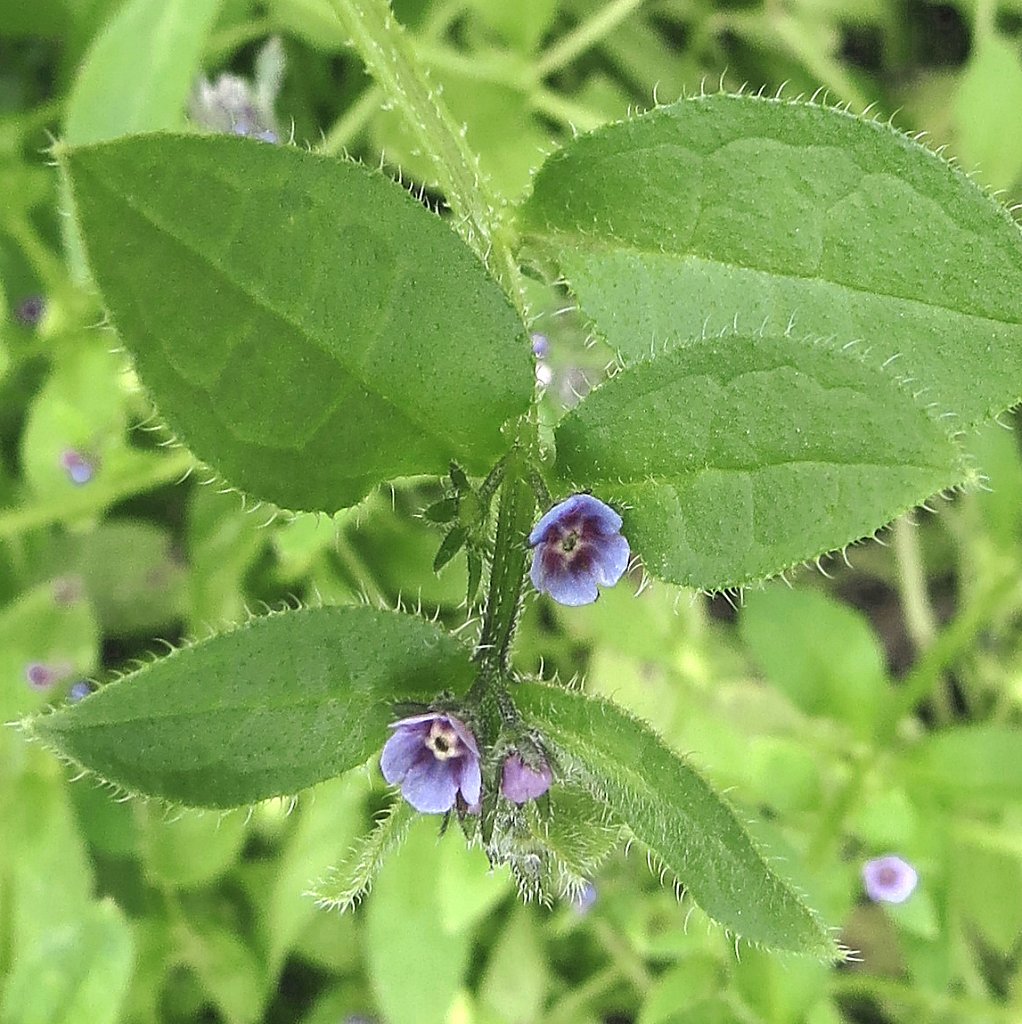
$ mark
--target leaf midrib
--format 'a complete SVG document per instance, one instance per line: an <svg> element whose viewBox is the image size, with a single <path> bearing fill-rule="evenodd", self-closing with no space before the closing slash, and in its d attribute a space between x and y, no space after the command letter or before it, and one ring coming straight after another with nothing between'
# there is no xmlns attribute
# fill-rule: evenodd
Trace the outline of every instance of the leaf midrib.
<svg viewBox="0 0 1022 1024"><path fill-rule="evenodd" d="M529 231L531 237L546 242L556 249L568 242L580 255L587 256L592 253L629 253L647 259L678 263L697 263L708 267L719 268L759 275L770 280L821 285L873 299L903 303L930 311L936 311L1008 327L1022 327L1022 320L1006 320L993 315L970 312L946 305L864 288L819 275L808 276L768 270L763 268L706 257L694 252L677 252L651 249L604 235L549 229L543 232Z"/></svg>
<svg viewBox="0 0 1022 1024"><path fill-rule="evenodd" d="M435 423L418 420L405 408L383 393L376 382L362 377L340 358L337 352L326 347L303 326L290 320L275 308L268 299L252 291L194 245L164 225L160 219L131 196L117 190L100 176L78 166L77 174L85 174L108 195L121 202L155 230L161 232L187 252L196 257L214 272L214 279L220 278L265 313L279 321L332 361L342 373L379 399L383 405L393 410L414 431L420 431L451 450L464 454L463 446L445 433L437 432ZM339 407L339 400L331 409L330 415Z"/></svg>

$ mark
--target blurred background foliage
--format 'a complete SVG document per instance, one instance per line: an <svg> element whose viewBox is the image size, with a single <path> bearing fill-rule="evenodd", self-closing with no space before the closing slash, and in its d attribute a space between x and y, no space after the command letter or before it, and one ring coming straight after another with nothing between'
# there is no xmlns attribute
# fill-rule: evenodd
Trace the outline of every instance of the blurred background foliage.
<svg viewBox="0 0 1022 1024"><path fill-rule="evenodd" d="M1016 433L995 428L972 441L990 491L954 496L815 570L729 599L627 580L585 610L529 600L516 654L521 671L576 677L650 720L719 784L860 960L836 969L740 947L658 881L639 850L610 856L583 902L546 908L518 904L509 881L451 833L436 843L437 819L422 820L355 914L319 913L305 893L368 827L383 798L375 766L299 796L220 817L129 801L71 773L10 729L0 730L0 1023L9 1024L341 1023L438 1024L807 1024L1022 1021L1022 581L1022 467ZM403 481L334 518L281 519L218 488L164 435L91 294L46 148L51 137L91 138L181 124L197 75L281 78L275 111L282 138L383 166L429 192L430 171L339 32L328 0L196 0L188 31L166 31L166 0L0 0L0 722L82 694L170 644L286 602L401 602L464 624L464 556L433 574L440 534L419 515L440 493L430 481ZM703 88L813 94L926 133L1010 204L1018 199L1022 162L1022 0L721 0L395 0L394 7L496 186L510 203L524 194L541 159L570 134ZM567 298L535 285L537 380L548 425L601 376L610 355L577 319ZM864 860L895 852L918 868L919 888L901 905L869 903L860 878ZM285 63L267 69L265 42L279 36Z"/></svg>

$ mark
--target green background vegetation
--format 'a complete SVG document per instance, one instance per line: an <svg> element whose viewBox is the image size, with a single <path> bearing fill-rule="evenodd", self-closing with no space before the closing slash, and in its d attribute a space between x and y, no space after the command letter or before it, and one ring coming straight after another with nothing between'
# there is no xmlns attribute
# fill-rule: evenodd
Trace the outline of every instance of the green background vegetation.
<svg viewBox="0 0 1022 1024"><path fill-rule="evenodd" d="M508 879L426 819L384 868L367 902L350 915L317 912L306 893L368 828L384 797L375 767L245 812L185 814L80 781L12 730L0 731L0 1023L338 1022L355 1013L393 1024L597 1024L799 1024L1014 1021L1022 1018L1022 733L1017 729L1022 688L1022 467L1015 433L992 426L970 443L989 489L950 497L839 559L730 601L627 580L586 610L529 601L516 653L521 670L585 676L588 688L638 713L706 770L860 961L836 968L741 947L659 881L639 849L613 855L599 871L593 908L521 906ZM180 124L196 74L251 73L265 38L279 33L288 61L276 114L296 143L383 164L430 194L430 169L349 50L326 0L147 3L143 0L0 0L0 464L0 720L9 721L64 696L80 677L105 681L162 648L284 603L404 602L457 625L466 569L462 555L436 576L431 567L441 534L418 516L440 493L429 483L402 481L334 518L279 520L204 482L186 452L161 446L148 402L101 323L46 148L53 135L76 142ZM521 199L544 156L572 134L705 87L812 95L864 109L943 146L1011 206L1022 174L1022 3L793 0L785 2L404 0L393 5L501 196ZM543 417L551 424L601 375L610 356L563 301L537 288L538 326L552 341ZM919 889L900 907L868 904L858 874L865 858L897 851L920 870ZM68 448L88 454L96 473L76 487L59 463ZM57 667L62 680L46 694L32 690L24 672L33 661ZM48 303L38 326L18 322L19 303L41 293Z"/></svg>

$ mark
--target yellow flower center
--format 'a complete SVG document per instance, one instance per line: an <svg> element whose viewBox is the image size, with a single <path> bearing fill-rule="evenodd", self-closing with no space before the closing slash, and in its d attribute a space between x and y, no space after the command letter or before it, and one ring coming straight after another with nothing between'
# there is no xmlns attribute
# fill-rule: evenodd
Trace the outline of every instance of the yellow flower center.
<svg viewBox="0 0 1022 1024"><path fill-rule="evenodd" d="M439 720L434 720L424 744L429 748L437 759L443 761L460 756L462 752L460 739L453 727Z"/></svg>

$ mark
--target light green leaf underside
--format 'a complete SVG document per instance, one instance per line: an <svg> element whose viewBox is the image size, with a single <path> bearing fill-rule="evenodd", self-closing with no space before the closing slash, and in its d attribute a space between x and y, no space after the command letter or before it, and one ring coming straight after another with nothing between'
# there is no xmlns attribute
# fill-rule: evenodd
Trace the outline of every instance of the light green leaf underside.
<svg viewBox="0 0 1022 1024"><path fill-rule="evenodd" d="M629 367L601 386L561 422L556 434L559 472L565 479L594 489L621 510L629 543L653 576L680 584L709 589L746 584L863 537L940 489L960 481L965 473L956 447L943 428L888 373L872 368L850 353L796 338L754 335L717 337L690 343Z"/></svg>
<svg viewBox="0 0 1022 1024"><path fill-rule="evenodd" d="M521 213L524 231L553 255L596 329L629 360L649 352L650 344L699 335L705 323L717 328L738 314L740 327L755 328L766 318L783 326L792 316L801 331L865 340L880 362L897 355L899 372L928 388L926 396L970 425L1014 404L1022 394L1022 235L1004 210L954 167L888 126L806 103L719 95L686 100L578 138L546 162Z"/></svg>
<svg viewBox="0 0 1022 1024"><path fill-rule="evenodd" d="M394 182L357 164L242 139L165 136L137 137L64 154L92 269L116 324L164 418L193 451L238 488L291 509L332 511L356 502L378 483L398 476L444 472L452 459L482 473L510 444L500 427L528 407L531 395L529 356L521 325L503 294L455 234Z"/></svg>
<svg viewBox="0 0 1022 1024"><path fill-rule="evenodd" d="M28 733L98 775L129 790L192 806L227 808L295 792L364 762L386 739L392 700L430 699L441 689L460 691L470 683L472 670L467 649L432 624L402 614L358 607L298 611L256 619L238 629L178 651L98 691L79 704L25 721Z"/></svg>
<svg viewBox="0 0 1022 1024"><path fill-rule="evenodd" d="M815 915L767 863L732 810L691 766L676 755L647 727L610 702L558 687L528 682L516 688L516 702L525 717L587 778L590 786L678 880L707 914L748 941L830 960L838 954L835 945Z"/></svg>
<svg viewBox="0 0 1022 1024"><path fill-rule="evenodd" d="M131 0L118 11L94 41L70 90L64 122L64 140L75 144L96 142L139 131L180 127L184 105L200 63L202 48L221 8L221 0Z"/></svg>

